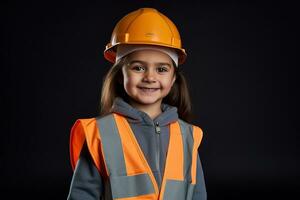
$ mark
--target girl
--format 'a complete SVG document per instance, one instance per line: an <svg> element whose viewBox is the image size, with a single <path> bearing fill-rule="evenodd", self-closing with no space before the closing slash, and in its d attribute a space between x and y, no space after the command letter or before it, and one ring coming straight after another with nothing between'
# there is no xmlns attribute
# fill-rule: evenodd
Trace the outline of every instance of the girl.
<svg viewBox="0 0 300 200"><path fill-rule="evenodd" d="M191 112L191 104L186 82L179 66L184 62L186 55L185 50L181 48L180 36L176 27L166 16L152 8L142 8L127 15L120 20L114 29L111 39L104 52L105 58L114 64L106 76L103 85L101 96L101 113L99 117L84 119L78 119L73 126L71 131L70 148L71 162L74 172L68 198L69 200L112 199L171 200L190 200L194 199L201 200L206 199L206 191L203 173L199 156L197 151L202 138L202 132L200 128L189 123Z"/></svg>

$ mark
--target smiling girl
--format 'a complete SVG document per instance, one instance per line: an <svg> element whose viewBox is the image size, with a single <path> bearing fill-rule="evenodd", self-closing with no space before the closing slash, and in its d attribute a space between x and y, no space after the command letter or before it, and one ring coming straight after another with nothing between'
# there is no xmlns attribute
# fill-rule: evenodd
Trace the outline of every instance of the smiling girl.
<svg viewBox="0 0 300 200"><path fill-rule="evenodd" d="M198 151L202 137L202 130L197 126L190 124L191 104L186 82L179 66L185 61L186 55L185 50L181 48L181 42L179 33L175 25L163 14L152 8L142 8L128 14L120 20L114 29L110 43L106 47L104 54L105 58L115 64L110 69L105 77L101 95L101 114L95 118L77 119L71 130L70 148L71 162L74 172L68 198L73 200L86 199L155 200L159 199L182 200L202 200L207 198L203 172Z"/></svg>

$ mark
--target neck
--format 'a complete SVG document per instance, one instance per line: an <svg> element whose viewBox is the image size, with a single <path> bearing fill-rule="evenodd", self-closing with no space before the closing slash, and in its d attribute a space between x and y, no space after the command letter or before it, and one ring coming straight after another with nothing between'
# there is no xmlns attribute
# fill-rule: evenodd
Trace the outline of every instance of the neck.
<svg viewBox="0 0 300 200"><path fill-rule="evenodd" d="M158 116L158 115L162 113L161 106L161 101L157 102L154 104L148 105L144 104L140 104L136 102L132 101L130 101L131 106L135 108L148 114L152 120Z"/></svg>

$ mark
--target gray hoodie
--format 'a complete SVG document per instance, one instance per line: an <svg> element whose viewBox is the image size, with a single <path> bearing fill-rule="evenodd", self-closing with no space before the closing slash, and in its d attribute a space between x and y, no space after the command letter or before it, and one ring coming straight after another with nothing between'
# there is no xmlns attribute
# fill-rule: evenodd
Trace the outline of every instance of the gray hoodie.
<svg viewBox="0 0 300 200"><path fill-rule="evenodd" d="M161 104L162 113L153 120L144 112L134 108L120 97L115 99L112 112L120 114L126 117L145 156L150 166L159 187L160 188L162 180L169 141L169 124L178 120L177 108L166 104ZM104 188L103 180L93 163L85 144L76 167L73 176L68 197L68 200L92 200L99 199L103 196ZM193 200L203 200L207 199L206 194L206 190L202 168L199 155L198 157L197 164L197 180L193 196Z"/></svg>

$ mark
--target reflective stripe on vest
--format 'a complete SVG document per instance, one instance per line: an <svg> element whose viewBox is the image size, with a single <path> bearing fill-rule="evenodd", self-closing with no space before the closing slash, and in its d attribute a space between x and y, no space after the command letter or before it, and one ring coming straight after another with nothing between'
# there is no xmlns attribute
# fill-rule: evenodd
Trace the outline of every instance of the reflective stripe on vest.
<svg viewBox="0 0 300 200"><path fill-rule="evenodd" d="M73 127L71 133L70 149L72 165L74 169L84 142L85 140L93 160L99 172L109 178L112 199L125 200L184 200L188 200L192 199L194 187L196 179L197 150L200 144L202 137L202 132L200 128L196 126L190 125L181 120L170 124L170 138L163 179L160 190L149 165L127 121L123 116L116 114L111 114L101 118L83 119L78 120Z"/></svg>
<svg viewBox="0 0 300 200"><path fill-rule="evenodd" d="M181 120L177 122L170 124L170 139L167 156L164 175L160 191L150 167L127 121L122 115L112 114L97 120L105 162L110 180L113 199L124 199L136 197L139 199L170 199L174 200L191 199L194 186L196 182L195 169L196 171L197 150L201 140L202 135L199 128L193 126L189 126Z"/></svg>

